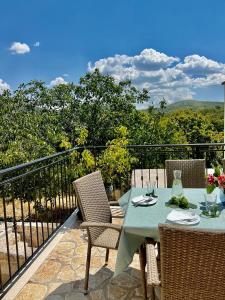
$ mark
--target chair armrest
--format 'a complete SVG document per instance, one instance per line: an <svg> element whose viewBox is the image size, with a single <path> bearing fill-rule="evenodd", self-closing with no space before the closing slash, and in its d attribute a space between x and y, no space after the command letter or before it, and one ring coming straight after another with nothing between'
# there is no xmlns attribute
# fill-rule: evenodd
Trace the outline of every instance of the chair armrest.
<svg viewBox="0 0 225 300"><path fill-rule="evenodd" d="M92 222L84 222L80 225L81 229L86 229L92 227L98 227L109 228L114 229L120 232L121 230L121 225L114 224L110 223Z"/></svg>
<svg viewBox="0 0 225 300"><path fill-rule="evenodd" d="M155 244L153 241L149 241L148 239L146 246L146 251L147 269L147 284L151 286L160 286L161 283L159 279L159 275L158 271L156 254L155 249Z"/></svg>
<svg viewBox="0 0 225 300"><path fill-rule="evenodd" d="M110 206L119 206L119 202L117 201L109 201Z"/></svg>

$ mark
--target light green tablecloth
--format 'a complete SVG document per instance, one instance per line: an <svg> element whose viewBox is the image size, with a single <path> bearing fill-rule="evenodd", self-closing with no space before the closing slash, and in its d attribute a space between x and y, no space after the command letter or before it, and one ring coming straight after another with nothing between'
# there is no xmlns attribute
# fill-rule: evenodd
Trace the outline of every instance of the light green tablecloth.
<svg viewBox="0 0 225 300"><path fill-rule="evenodd" d="M155 205L144 207L134 207L131 202L131 199L138 195L146 194L146 190L141 188L133 188L125 194L120 200L120 204L122 208L126 212L118 250L115 272L114 276L116 276L125 270L133 260L133 256L136 251L144 241L145 237L150 237L159 242L158 223L166 223L166 218L168 214L173 208L165 206L165 203L171 198L171 189L163 188L158 188L156 192L158 196L158 200ZM225 209L223 209L220 216L216 218L209 218L201 217L200 223L192 227L210 230L214 229L221 230L225 230ZM193 210L200 214L205 202L204 197L204 189L184 189L184 195L188 198L190 202L197 205L197 208Z"/></svg>

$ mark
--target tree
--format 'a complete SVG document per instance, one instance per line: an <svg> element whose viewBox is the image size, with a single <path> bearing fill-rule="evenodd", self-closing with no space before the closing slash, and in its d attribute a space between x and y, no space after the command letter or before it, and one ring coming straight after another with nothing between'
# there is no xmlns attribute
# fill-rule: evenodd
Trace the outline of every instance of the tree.
<svg viewBox="0 0 225 300"><path fill-rule="evenodd" d="M214 125L208 117L204 115L200 112L193 111L189 109L182 110L178 110L174 112L170 113L166 115L161 120L161 125L164 129L164 134L163 139L166 143L170 141L173 143L211 143L220 142L222 137L221 132L218 132Z"/></svg>
<svg viewBox="0 0 225 300"><path fill-rule="evenodd" d="M107 75L103 75L96 69L93 73L88 73L80 79L79 85L71 84L61 84L52 88L48 87L41 81L32 81L26 84L21 84L15 92L5 91L0 97L1 115L0 134L0 158L1 168L29 161L33 159L51 154L76 145L76 141L82 128L86 128L89 134L86 143L90 145L104 145L115 137L115 127L120 126L132 127L134 120L139 119L139 114L134 104L148 100L148 93L146 90L140 91L135 88L129 81L125 81L117 83L113 77Z"/></svg>
<svg viewBox="0 0 225 300"><path fill-rule="evenodd" d="M132 156L127 148L129 142L128 137L129 133L126 127L120 126L115 128L115 133L117 137L111 141L107 142L107 147L100 155L97 160L97 165L101 170L104 179L106 183L110 184L114 184L115 186L120 187L123 185L127 186L131 175L132 165L138 160L133 156Z"/></svg>
<svg viewBox="0 0 225 300"><path fill-rule="evenodd" d="M222 110L195 112L188 110L180 110L170 113L166 113L166 103L163 99L158 110L152 105L148 111L138 111L135 104L149 101L149 93L145 89L139 90L128 81L117 82L112 76L101 74L98 69L84 75L78 84L62 84L52 87L48 87L41 81L32 81L26 84L21 84L16 91L4 91L0 98L0 167L3 168L25 162L70 148L75 146L82 130L87 130L88 134L85 145L104 145L117 138L117 133L114 129L122 126L127 128L129 135L129 144L160 144L183 143L201 143L222 141L223 133Z"/></svg>
<svg viewBox="0 0 225 300"><path fill-rule="evenodd" d="M77 98L81 99L82 103L79 118L81 123L88 129L89 135L89 145L105 145L108 140L111 140L114 136L114 128L121 125L128 127L132 126L133 120L138 114L135 104L147 101L149 97L148 92L145 90L140 91L133 86L132 86L130 81L124 81L116 83L115 79L111 76L101 74L97 68L93 73L88 73L80 79L80 84L77 88L76 92Z"/></svg>

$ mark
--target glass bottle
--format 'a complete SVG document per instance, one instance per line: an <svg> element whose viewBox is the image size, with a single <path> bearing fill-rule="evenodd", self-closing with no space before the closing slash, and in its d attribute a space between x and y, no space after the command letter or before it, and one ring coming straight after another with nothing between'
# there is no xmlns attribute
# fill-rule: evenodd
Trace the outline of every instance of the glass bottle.
<svg viewBox="0 0 225 300"><path fill-rule="evenodd" d="M174 170L173 173L174 176L172 188L172 196L181 197L183 194L183 188L181 178L182 171L180 170Z"/></svg>

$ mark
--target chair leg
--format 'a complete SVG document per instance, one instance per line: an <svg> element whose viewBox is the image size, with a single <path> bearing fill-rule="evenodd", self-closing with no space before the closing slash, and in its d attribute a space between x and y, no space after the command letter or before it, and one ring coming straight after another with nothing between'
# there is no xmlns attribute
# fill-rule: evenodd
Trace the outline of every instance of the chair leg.
<svg viewBox="0 0 225 300"><path fill-rule="evenodd" d="M157 242L157 248L158 252L157 259L159 262L160 258L160 244L161 243Z"/></svg>
<svg viewBox="0 0 225 300"><path fill-rule="evenodd" d="M141 269L142 282L144 294L144 299L147 300L147 288L145 272L146 261L146 257L145 248L142 244L139 250L140 269Z"/></svg>
<svg viewBox="0 0 225 300"><path fill-rule="evenodd" d="M154 288L155 287L151 286L150 291L150 298L151 300L155 300L155 295Z"/></svg>
<svg viewBox="0 0 225 300"><path fill-rule="evenodd" d="M108 265L109 254L109 250L107 247L106 252L105 261L105 265Z"/></svg>
<svg viewBox="0 0 225 300"><path fill-rule="evenodd" d="M88 293L88 289L89 275L90 266L91 256L91 245L92 244L88 243L87 255L86 266L85 278L84 285L84 294L86 295Z"/></svg>

